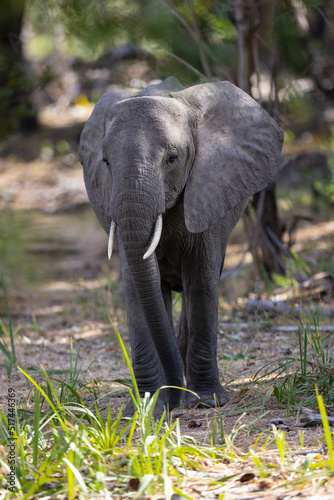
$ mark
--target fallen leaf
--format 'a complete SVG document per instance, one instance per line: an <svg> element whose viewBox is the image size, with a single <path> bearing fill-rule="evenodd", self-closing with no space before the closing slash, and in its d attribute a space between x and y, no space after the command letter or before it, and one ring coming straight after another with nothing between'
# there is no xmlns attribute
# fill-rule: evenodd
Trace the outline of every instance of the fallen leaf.
<svg viewBox="0 0 334 500"><path fill-rule="evenodd" d="M259 489L262 490L266 489L271 488L273 484L273 480L269 478L264 478L260 480L258 484Z"/></svg>
<svg viewBox="0 0 334 500"><path fill-rule="evenodd" d="M289 430L289 427L282 419L278 418L273 418L267 422L267 426L276 425L274 426L278 429L282 429Z"/></svg>
<svg viewBox="0 0 334 500"><path fill-rule="evenodd" d="M253 473L246 473L242 475L239 480L242 484L243 483L250 481L255 478L255 474Z"/></svg>
<svg viewBox="0 0 334 500"><path fill-rule="evenodd" d="M321 425L321 423L319 422L314 421L310 421L308 422L301 427L305 428L309 428L314 427Z"/></svg>
<svg viewBox="0 0 334 500"><path fill-rule="evenodd" d="M128 483L129 488L133 491L137 491L139 487L140 483L140 480L137 478L131 478Z"/></svg>
<svg viewBox="0 0 334 500"><path fill-rule="evenodd" d="M200 427L202 424L199 422L194 421L196 420L191 420L190 422L189 420L188 427L189 428L193 428Z"/></svg>

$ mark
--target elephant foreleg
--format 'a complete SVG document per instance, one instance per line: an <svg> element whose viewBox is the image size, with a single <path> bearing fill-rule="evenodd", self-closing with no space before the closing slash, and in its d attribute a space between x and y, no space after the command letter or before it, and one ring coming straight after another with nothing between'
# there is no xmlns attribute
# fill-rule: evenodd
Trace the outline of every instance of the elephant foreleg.
<svg viewBox="0 0 334 500"><path fill-rule="evenodd" d="M132 365L141 397L148 391L152 396L157 389L166 384L164 372L151 335L135 289L131 275L127 265L123 263L122 268L122 276L124 284L126 300L127 315L130 337L132 360Z"/></svg>

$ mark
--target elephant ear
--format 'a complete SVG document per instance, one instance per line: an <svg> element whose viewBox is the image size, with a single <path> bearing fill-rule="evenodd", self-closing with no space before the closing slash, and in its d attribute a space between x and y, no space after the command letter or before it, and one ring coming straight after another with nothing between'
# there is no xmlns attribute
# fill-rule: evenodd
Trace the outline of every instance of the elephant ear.
<svg viewBox="0 0 334 500"><path fill-rule="evenodd" d="M172 76L170 76L158 84L152 84L140 91L137 95L138 97L145 96L155 96L168 97L171 92L176 92L185 89L176 78Z"/></svg>
<svg viewBox="0 0 334 500"><path fill-rule="evenodd" d="M276 178L281 162L281 151L283 140L283 132L266 111L247 94L229 82L219 82L198 85L171 95L196 108L199 115L197 130L197 150L195 160L185 189L184 200L184 212L187 229L193 233L202 232L221 218L231 209L251 195L263 189Z"/></svg>
<svg viewBox="0 0 334 500"><path fill-rule="evenodd" d="M110 215L111 195L112 191L111 176L109 170L102 157L102 142L105 134L106 122L106 116L114 104L122 100L133 96L133 92L123 91L114 91L103 94L97 103L81 134L79 150L79 159L83 166L85 184L90 202L103 228L109 233L111 220Z"/></svg>

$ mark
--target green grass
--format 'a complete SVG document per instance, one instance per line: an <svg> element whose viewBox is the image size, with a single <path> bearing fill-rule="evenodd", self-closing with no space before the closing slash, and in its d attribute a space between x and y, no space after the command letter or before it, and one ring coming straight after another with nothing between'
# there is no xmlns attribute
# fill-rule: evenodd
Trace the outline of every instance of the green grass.
<svg viewBox="0 0 334 500"><path fill-rule="evenodd" d="M202 484L220 486L222 496L226 486L239 480L245 468L256 477L266 478L274 474L278 480L277 486L292 487L297 481L301 482L333 479L333 442L329 427L324 425L329 458L307 457L296 467L293 453L289 448L283 431L275 428L266 432L267 438L264 445L255 445L247 452L240 451L234 444L236 436L242 433L244 425L236 425L232 432L225 436L223 444L218 445L213 442L205 446L198 444L195 439L181 434L179 420L169 424L161 418L158 422L150 418L150 409L146 413L144 422L138 418L138 413L148 407L144 397L134 417L124 422L121 418L122 409L114 419L109 408L106 418L102 418L97 408L93 411L84 406L68 404L55 407L48 401L50 407L39 412L39 392L47 399L42 387L36 384L35 403L35 415L33 425L17 423L16 435L17 449L17 499L39 498L48 495L64 495L68 498L89 498L95 494L106 495L106 490L115 498L132 498L134 489L141 495L160 494L169 499L175 492L186 498L193 498L183 492L183 484L191 485L191 471L205 472L205 464L210 464L210 470L202 478ZM209 475L222 463L230 463L232 472L217 479ZM287 469L295 479L290 483L285 479ZM6 419L2 415L3 422L6 429ZM274 446L274 451L267 451Z"/></svg>
<svg viewBox="0 0 334 500"><path fill-rule="evenodd" d="M319 329L319 317L316 312L313 316L313 324L301 322L298 332L299 350L299 357L288 356L263 365L259 371L254 376L255 381L260 382L270 377L274 378L273 392L281 406L287 408L288 414L291 410L295 410L304 404L314 408L317 404L317 398L314 389L317 386L327 406L334 407L334 334L327 335Z"/></svg>
<svg viewBox="0 0 334 500"><path fill-rule="evenodd" d="M332 339L324 336L319 327L319 318L315 314L312 325L301 323L299 330L299 358L285 357L274 365L269 364L258 371L252 391L256 398L244 403L242 407L218 408L206 414L207 437L196 440L191 432L181 431L180 420L164 414L159 420L154 418L154 409L159 394L140 396L128 354L118 331L114 329L131 377L130 383L125 383L134 409L132 418L123 418L123 407L117 411L108 405L105 413L101 409L101 400L95 392L93 404L85 404L83 392L90 388L84 382L84 356L81 360L79 343L76 354L71 340L69 370L62 370L63 378L55 378L53 370L38 369L38 382L34 377L34 372L18 368L35 392L31 413L16 409L16 472L17 486L15 495L6 490L6 456L0 446L0 498L38 499L47 496L52 498L87 499L97 495L102 498L131 498L140 495L145 499L157 494L169 500L174 493L189 499L199 487L195 476L200 474L201 485L216 489L219 498L223 499L226 492L242 481L245 474L253 481L255 490L258 481L273 478L275 490L292 490L311 483L320 486L334 479L333 433L328 423L325 405L331 405L333 401L333 356ZM301 405L318 406L322 417L324 434L314 447L326 444L327 452L313 453L296 460L296 447L289 446L284 431L273 426L268 430L263 422L273 396L288 413L297 412ZM6 363L8 379L16 362L14 334L7 302L8 336L11 342L1 342L0 349ZM11 440L6 414L1 413L0 437L3 446ZM273 373L280 377L270 386L261 387L262 380ZM233 414L236 420L232 429L226 433L225 418ZM299 451L305 451L304 434L300 432ZM245 413L255 415L245 424ZM250 444L249 438L254 435L258 437ZM222 472L221 464L229 465ZM2 285L6 297L4 279ZM243 442L248 443L246 447L239 444Z"/></svg>
<svg viewBox="0 0 334 500"><path fill-rule="evenodd" d="M0 350L4 356L4 360L8 379L10 378L13 367L16 363L16 359L14 337L14 333L12 327L11 317L8 304L5 282L3 272L1 272L2 289L4 294L4 298L7 316L8 322L8 330L0 317ZM6 338L10 338L10 347L7 346Z"/></svg>

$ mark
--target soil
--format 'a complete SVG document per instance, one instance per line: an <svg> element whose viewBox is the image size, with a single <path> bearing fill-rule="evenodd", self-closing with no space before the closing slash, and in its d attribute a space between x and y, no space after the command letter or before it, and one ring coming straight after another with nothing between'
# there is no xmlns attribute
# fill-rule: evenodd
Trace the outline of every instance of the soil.
<svg viewBox="0 0 334 500"><path fill-rule="evenodd" d="M37 380L42 380L41 365L56 377L65 377L70 364L71 341L74 354L82 364L80 377L82 382L81 394L86 404L92 403L98 395L101 412L110 405L115 412L128 400L126 388L114 380L130 379L113 328L118 328L129 352L129 341L117 252L107 261L107 237L99 225L89 205L76 152L81 124L66 127L44 126L37 132L24 137L13 137L4 144L0 160L0 228L4 234L3 268L11 320L15 332L17 365ZM252 283L248 253L243 266L222 284L218 349L219 368L232 399L222 411L225 435L239 427L239 432L234 443L240 450L250 450L263 431L260 443L264 442L272 419L281 419L286 427L286 440L294 451L300 448L299 430L303 431L306 448L318 448L324 432L321 426L304 428L300 415L281 407L271 390L278 380L254 383L253 376L267 363L288 356L299 356L298 335L295 330L279 331L279 326L299 326L299 320L291 315L277 317L246 315L246 292L263 290L262 285ZM333 270L333 222L319 219L313 223L305 222L297 229L294 249L309 251L315 260L331 260ZM213 417L219 410L182 408L173 412L172 419L180 417L182 431L202 444L213 440ZM19 410L32 412L33 398L32 384L14 367L9 380L2 361L0 367L0 402L4 411L8 389L14 387ZM258 488L262 498L289 498L269 491L273 485L258 482L235 485L230 497L255 498L254 491ZM239 260L246 245L240 225L231 241L226 260L226 267L232 266ZM317 296L317 303L327 308L334 307L332 292ZM311 485L290 495L302 498L327 498L323 496L311 497L315 493ZM0 311L3 321L8 325L4 297L0 297ZM296 301L305 305L309 299L301 299L296 291ZM324 318L323 324L333 326L333 318ZM321 491L322 495L330 494L328 483ZM67 152L58 152L62 143ZM222 444L218 433L216 444ZM175 315L180 307L176 302ZM317 243L309 250L312 241Z"/></svg>

